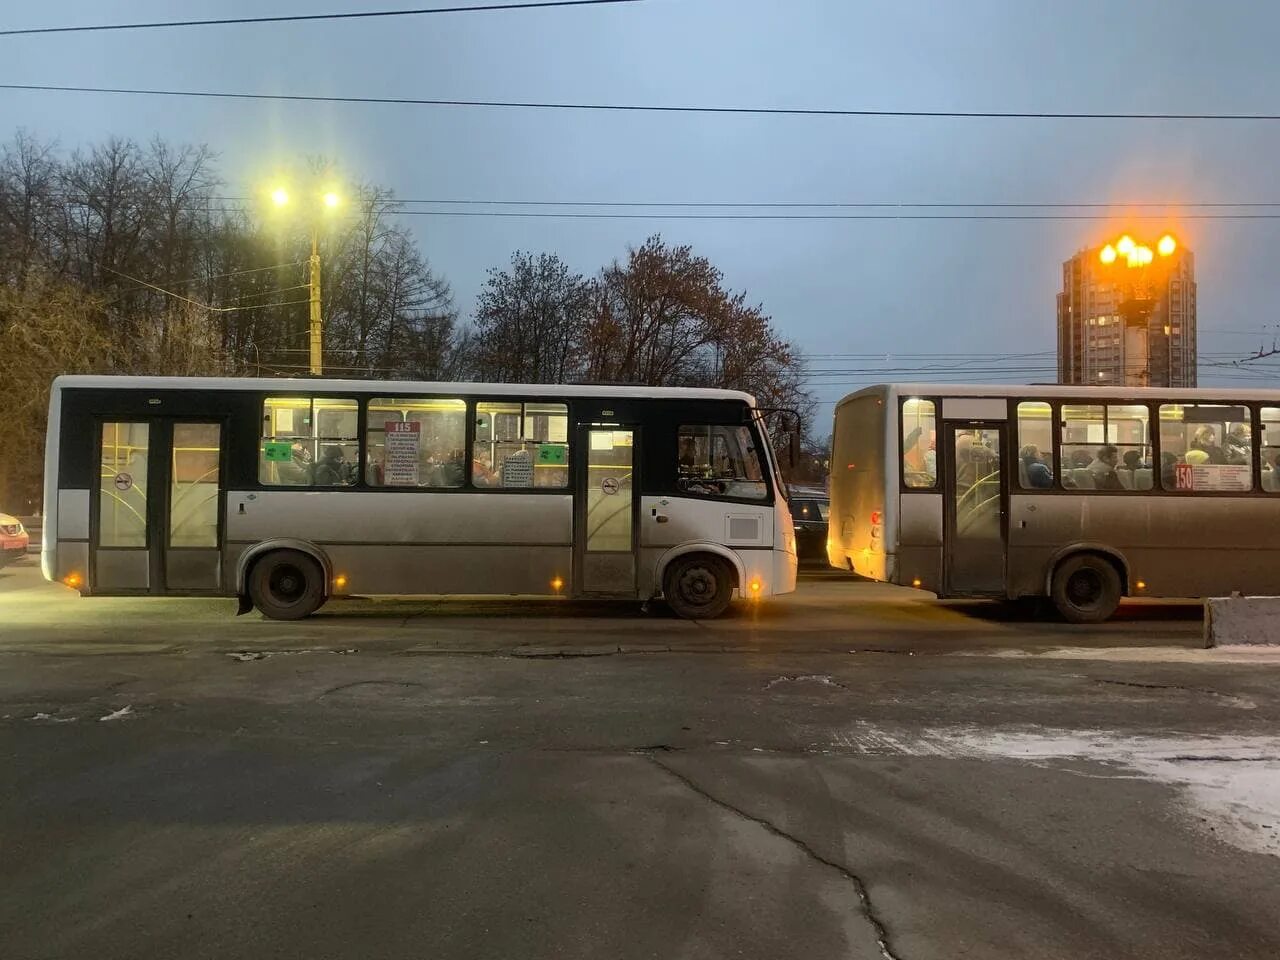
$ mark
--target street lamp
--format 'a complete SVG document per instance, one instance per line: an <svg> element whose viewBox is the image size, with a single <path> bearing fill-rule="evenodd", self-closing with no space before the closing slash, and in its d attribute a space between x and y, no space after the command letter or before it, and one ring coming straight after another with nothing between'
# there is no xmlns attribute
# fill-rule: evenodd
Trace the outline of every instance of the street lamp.
<svg viewBox="0 0 1280 960"><path fill-rule="evenodd" d="M309 373L317 376L323 374L322 325L321 266L319 250L319 235L320 223L318 214L325 210L330 211L336 210L342 203L340 195L335 190L327 190L318 196L319 203L307 212L311 235L311 251L308 274L309 298ZM284 208L292 204L292 197L285 187L277 186L270 193L271 202L278 208Z"/></svg>
<svg viewBox="0 0 1280 960"><path fill-rule="evenodd" d="M1126 368L1130 356L1145 357L1146 368L1135 373L1142 385L1149 385L1150 373L1149 325L1156 303L1155 286L1159 278L1166 275L1166 270L1153 267L1158 257L1162 262L1173 255L1179 245L1171 234L1165 232L1153 245L1138 239L1127 233L1099 249L1098 259L1106 273L1115 273L1116 286L1120 288L1122 300L1116 307L1125 324L1125 346Z"/></svg>

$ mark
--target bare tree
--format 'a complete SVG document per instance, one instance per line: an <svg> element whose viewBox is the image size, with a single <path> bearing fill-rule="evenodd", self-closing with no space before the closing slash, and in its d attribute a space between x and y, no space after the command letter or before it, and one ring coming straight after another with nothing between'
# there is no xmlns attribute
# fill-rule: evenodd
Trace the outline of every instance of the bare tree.
<svg viewBox="0 0 1280 960"><path fill-rule="evenodd" d="M577 377L582 371L577 352L590 316L593 285L554 254L532 254L516 251L507 270L490 270L485 288L480 293L475 314L474 340L471 357L473 369L480 379L503 382L556 383Z"/></svg>

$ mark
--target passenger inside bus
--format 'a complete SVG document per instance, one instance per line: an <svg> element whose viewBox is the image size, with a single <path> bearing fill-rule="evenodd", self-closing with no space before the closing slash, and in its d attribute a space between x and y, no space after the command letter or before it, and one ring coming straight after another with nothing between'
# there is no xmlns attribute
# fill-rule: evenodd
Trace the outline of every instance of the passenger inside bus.
<svg viewBox="0 0 1280 960"><path fill-rule="evenodd" d="M1202 426L1197 430L1191 443L1191 451L1203 451L1208 457L1207 462L1215 464L1224 464L1228 462L1224 450L1217 444L1216 433L1211 426Z"/></svg>
<svg viewBox="0 0 1280 960"><path fill-rule="evenodd" d="M993 451L971 433L961 433L956 439L956 459L955 472L957 493L967 491L980 481L990 476L996 469L997 457Z"/></svg>
<svg viewBox="0 0 1280 960"><path fill-rule="evenodd" d="M1231 427L1226 437L1224 451L1226 463L1237 465L1247 465L1251 463L1251 432L1248 424L1238 423Z"/></svg>
<svg viewBox="0 0 1280 960"><path fill-rule="evenodd" d="M1110 443L1098 448L1095 457L1087 469L1093 480L1094 489L1101 490L1115 490L1124 489L1116 470L1118 455L1118 448Z"/></svg>
<svg viewBox="0 0 1280 960"><path fill-rule="evenodd" d="M1041 489L1050 489L1053 485L1053 475L1052 471L1045 461L1038 447L1033 444L1026 444L1020 451L1024 488Z"/></svg>

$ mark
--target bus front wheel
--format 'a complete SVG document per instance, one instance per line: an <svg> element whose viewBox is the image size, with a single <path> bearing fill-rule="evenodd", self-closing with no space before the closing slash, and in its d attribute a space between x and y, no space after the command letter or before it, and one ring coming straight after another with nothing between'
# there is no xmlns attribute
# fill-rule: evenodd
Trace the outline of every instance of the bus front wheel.
<svg viewBox="0 0 1280 960"><path fill-rule="evenodd" d="M1073 623L1098 623L1109 619L1118 607L1123 591L1121 576L1114 564L1098 554L1081 554L1067 558L1059 565L1054 574L1051 595L1055 606L1064 619Z"/></svg>
<svg viewBox="0 0 1280 960"><path fill-rule="evenodd" d="M668 567L664 577L664 595L668 604L677 615L686 619L710 619L720 616L729 607L733 589L732 574L725 562L719 558L705 554L693 554L676 558Z"/></svg>
<svg viewBox="0 0 1280 960"><path fill-rule="evenodd" d="M279 550L270 552L256 561L249 575L248 592L253 603L266 618L277 620L297 620L307 617L322 605L325 599L323 567L312 557L297 550Z"/></svg>

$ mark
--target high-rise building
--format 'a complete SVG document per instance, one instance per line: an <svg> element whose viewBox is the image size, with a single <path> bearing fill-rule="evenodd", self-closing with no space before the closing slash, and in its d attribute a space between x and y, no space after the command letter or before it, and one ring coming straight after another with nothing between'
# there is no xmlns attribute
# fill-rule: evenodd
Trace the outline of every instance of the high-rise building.
<svg viewBox="0 0 1280 960"><path fill-rule="evenodd" d="M1193 254L1167 235L1151 247L1143 246L1126 235L1113 243L1084 249L1063 263L1063 287L1057 298L1058 346L1058 382L1065 384L1189 387L1197 386L1196 291Z"/></svg>

